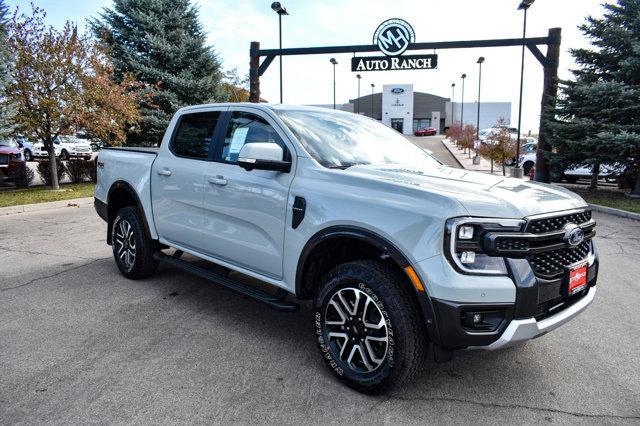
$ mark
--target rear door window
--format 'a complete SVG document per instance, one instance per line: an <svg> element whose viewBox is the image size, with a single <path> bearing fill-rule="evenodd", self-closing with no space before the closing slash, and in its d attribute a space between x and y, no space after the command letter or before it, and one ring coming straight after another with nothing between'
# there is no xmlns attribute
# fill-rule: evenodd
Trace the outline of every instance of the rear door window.
<svg viewBox="0 0 640 426"><path fill-rule="evenodd" d="M221 114L219 111L211 111L186 114L180 118L177 128L170 146L170 150L176 155L182 157L198 159L206 159L209 154L215 129Z"/></svg>

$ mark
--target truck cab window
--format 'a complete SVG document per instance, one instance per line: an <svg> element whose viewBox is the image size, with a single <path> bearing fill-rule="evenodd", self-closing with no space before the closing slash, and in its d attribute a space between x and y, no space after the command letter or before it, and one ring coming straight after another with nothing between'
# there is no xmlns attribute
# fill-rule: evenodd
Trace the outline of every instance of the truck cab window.
<svg viewBox="0 0 640 426"><path fill-rule="evenodd" d="M263 118L255 114L245 112L235 111L232 115L225 137L224 143L221 154L221 160L228 163L237 163L238 154L243 146L250 143L274 143L282 147L284 152L287 152L285 144L272 126Z"/></svg>
<svg viewBox="0 0 640 426"><path fill-rule="evenodd" d="M220 116L220 112L215 112L205 112L186 114L181 117L173 139L170 145L171 151L177 156L200 159L207 159L213 135L216 125Z"/></svg>

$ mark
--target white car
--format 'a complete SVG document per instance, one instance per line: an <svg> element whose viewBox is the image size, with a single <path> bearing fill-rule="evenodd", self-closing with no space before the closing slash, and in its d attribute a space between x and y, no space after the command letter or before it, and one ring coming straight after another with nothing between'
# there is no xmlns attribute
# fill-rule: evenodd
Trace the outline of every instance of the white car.
<svg viewBox="0 0 640 426"><path fill-rule="evenodd" d="M568 169L563 172L556 170L551 170L551 181L558 182L565 180L570 183L575 183L578 179L583 178L591 179L593 168L582 166ZM624 170L621 166L615 165L605 165L600 165L599 178L614 178L622 174ZM532 168L535 168L536 158L536 151L535 150L520 157L519 165L523 168L524 174L528 175Z"/></svg>
<svg viewBox="0 0 640 426"><path fill-rule="evenodd" d="M34 144L27 139L23 137L16 137L15 141L22 153L25 161L32 161L34 158L33 154L34 150Z"/></svg>
<svg viewBox="0 0 640 426"><path fill-rule="evenodd" d="M498 132L501 128L495 127L493 128L483 129L478 132L480 142L483 144L492 143L489 139L491 135ZM518 136L517 129L513 128L508 128L512 140L517 142ZM521 139L524 141L524 138Z"/></svg>
<svg viewBox="0 0 640 426"><path fill-rule="evenodd" d="M93 151L89 142L89 141L70 136L60 136L54 139L54 143L55 155L62 160L66 160L73 158L91 159ZM47 158L48 154L44 147L43 143L40 142L34 145L34 150L33 154L34 158L39 159Z"/></svg>

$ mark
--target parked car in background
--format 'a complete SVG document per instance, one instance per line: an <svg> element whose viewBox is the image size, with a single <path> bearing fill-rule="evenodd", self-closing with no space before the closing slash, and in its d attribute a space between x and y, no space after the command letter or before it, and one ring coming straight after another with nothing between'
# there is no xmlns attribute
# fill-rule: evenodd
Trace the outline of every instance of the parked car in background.
<svg viewBox="0 0 640 426"><path fill-rule="evenodd" d="M491 127L493 128L481 129L478 133L479 139L481 144L491 143L490 138L491 135L496 133L502 129L501 127ZM509 128L509 132L512 140L516 141L518 137L518 133L517 129L513 128Z"/></svg>
<svg viewBox="0 0 640 426"><path fill-rule="evenodd" d="M48 159L49 155L44 146L43 142L38 142L33 145L34 150L33 155L34 159L39 160ZM59 145L54 143L55 156L58 157L60 156L61 149Z"/></svg>
<svg viewBox="0 0 640 426"><path fill-rule="evenodd" d="M89 141L84 139L79 139L73 136L59 136L54 139L54 143L55 155L62 160L66 160L73 158L91 159L93 150ZM42 143L40 142L34 145L34 157L38 159L45 159L49 156Z"/></svg>
<svg viewBox="0 0 640 426"><path fill-rule="evenodd" d="M24 163L24 157L16 141L8 139L4 140L0 140L0 178L2 181L9 180L13 180L16 172L18 172L20 167L23 167Z"/></svg>
<svg viewBox="0 0 640 426"><path fill-rule="evenodd" d="M531 154L535 154L537 147L538 142L536 138L532 137L525 137L527 138L522 138L521 143L522 143L520 153L524 155ZM516 160L515 156L510 159L504 162L508 166L512 166L515 164Z"/></svg>
<svg viewBox="0 0 640 426"><path fill-rule="evenodd" d="M574 183L581 179L590 179L592 175L592 168L590 167L581 166L564 170L551 168L551 182L560 182L564 180L570 183ZM598 178L610 180L623 174L624 168L618 165L601 165L600 168ZM535 150L520 157L519 163L523 169L525 175L529 175L530 171L535 168L536 158L536 150Z"/></svg>
<svg viewBox="0 0 640 426"><path fill-rule="evenodd" d="M437 129L433 127L429 127L425 128L419 129L414 132L415 137L416 136L433 136L437 134Z"/></svg>
<svg viewBox="0 0 640 426"><path fill-rule="evenodd" d="M15 142L16 142L23 155L24 161L31 161L34 159L33 154L34 148L34 144L30 142L27 138L21 136L15 137Z"/></svg>

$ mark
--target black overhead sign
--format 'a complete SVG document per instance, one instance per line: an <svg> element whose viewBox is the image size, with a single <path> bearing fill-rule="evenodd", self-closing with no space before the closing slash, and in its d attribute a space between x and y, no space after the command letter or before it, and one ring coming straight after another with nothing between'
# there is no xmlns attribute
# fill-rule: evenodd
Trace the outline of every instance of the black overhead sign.
<svg viewBox="0 0 640 426"><path fill-rule="evenodd" d="M425 55L413 55L390 57L386 56L364 57L351 57L351 70L355 72L376 71L407 70L433 69L437 67L437 55L433 54Z"/></svg>
<svg viewBox="0 0 640 426"><path fill-rule="evenodd" d="M410 70L432 69L437 67L437 55L433 54L400 56L406 51L410 44L415 42L415 34L413 29L409 23L401 19L388 19L380 24L374 33L373 41L386 56L366 57L353 57L351 61L351 68L354 72L377 71Z"/></svg>

